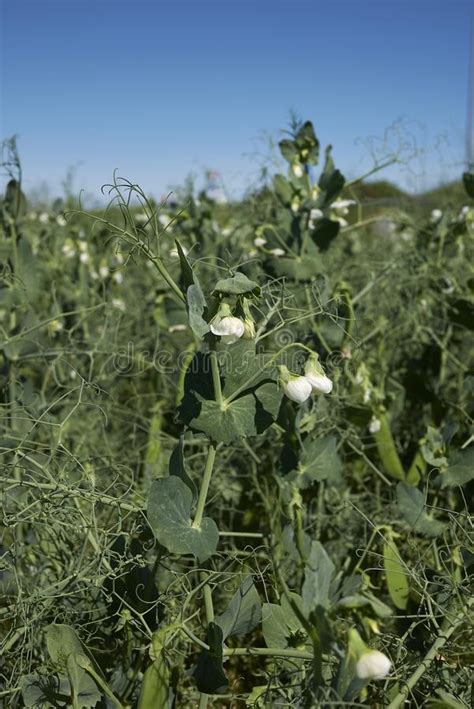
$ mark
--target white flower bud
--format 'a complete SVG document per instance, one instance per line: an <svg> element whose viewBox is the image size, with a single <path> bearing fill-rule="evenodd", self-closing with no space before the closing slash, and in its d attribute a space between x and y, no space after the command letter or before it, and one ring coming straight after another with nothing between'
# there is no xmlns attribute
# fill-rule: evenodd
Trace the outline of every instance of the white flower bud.
<svg viewBox="0 0 474 709"><path fill-rule="evenodd" d="M261 237L256 237L253 242L256 247L264 247L267 242L265 238Z"/></svg>
<svg viewBox="0 0 474 709"><path fill-rule="evenodd" d="M308 359L305 365L305 378L310 382L313 391L325 394L329 394L332 390L333 386L333 382L326 375L321 364L319 363L317 355L313 354Z"/></svg>
<svg viewBox="0 0 474 709"><path fill-rule="evenodd" d="M271 249L270 252L273 256L278 257L285 256L286 253L284 249L280 248L273 248L275 249Z"/></svg>
<svg viewBox="0 0 474 709"><path fill-rule="evenodd" d="M368 427L370 434L374 434L379 432L381 428L381 422L379 418L373 417L370 422Z"/></svg>
<svg viewBox="0 0 474 709"><path fill-rule="evenodd" d="M292 165L292 169L294 174L297 178L302 178L304 173L303 169L301 165L296 163Z"/></svg>
<svg viewBox="0 0 474 709"><path fill-rule="evenodd" d="M226 344L232 344L242 337L245 331L245 323L239 318L231 315L224 314L227 312L231 312L229 306L223 305L215 318L210 322L210 329L213 334L221 337L223 342Z"/></svg>
<svg viewBox="0 0 474 709"><path fill-rule="evenodd" d="M41 224L45 224L49 223L49 214L45 212L43 212L39 215L38 219Z"/></svg>
<svg viewBox="0 0 474 709"><path fill-rule="evenodd" d="M298 212L299 206L300 206L300 202L298 197L294 197L291 203L291 209L294 213Z"/></svg>
<svg viewBox="0 0 474 709"><path fill-rule="evenodd" d="M392 664L388 657L380 651L374 650L370 650L361 656L356 665L356 673L358 678L366 680L379 679L385 678L390 672Z"/></svg>
<svg viewBox="0 0 474 709"><path fill-rule="evenodd" d="M58 215L56 218L56 223L61 227L63 227L67 225L67 221L66 220L62 215Z"/></svg>
<svg viewBox="0 0 474 709"><path fill-rule="evenodd" d="M438 209L433 209L431 212L430 219L431 223L435 224L436 223L441 219L443 213L442 210Z"/></svg>

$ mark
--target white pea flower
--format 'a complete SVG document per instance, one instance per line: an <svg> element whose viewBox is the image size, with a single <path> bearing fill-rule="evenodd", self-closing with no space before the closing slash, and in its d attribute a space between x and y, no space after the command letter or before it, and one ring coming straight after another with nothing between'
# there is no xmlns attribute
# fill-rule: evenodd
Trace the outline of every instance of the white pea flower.
<svg viewBox="0 0 474 709"><path fill-rule="evenodd" d="M363 680L382 679L388 675L391 669L392 664L388 657L380 651L374 650L369 650L361 656L356 665L356 673L358 678Z"/></svg>
<svg viewBox="0 0 474 709"><path fill-rule="evenodd" d="M141 212L134 215L135 222L138 224L143 224L148 221L148 216L145 212Z"/></svg>
<svg viewBox="0 0 474 709"><path fill-rule="evenodd" d="M87 251L82 251L84 252L80 253L80 259L81 263L86 264L89 262L89 253L88 255Z"/></svg>
<svg viewBox="0 0 474 709"><path fill-rule="evenodd" d="M186 325L184 324L174 324L176 325L169 326L168 331L170 333L186 331Z"/></svg>
<svg viewBox="0 0 474 709"><path fill-rule="evenodd" d="M436 208L431 211L430 219L431 223L435 224L436 223L441 219L443 213L442 210Z"/></svg>
<svg viewBox="0 0 474 709"><path fill-rule="evenodd" d="M67 258L73 258L76 254L77 253L74 245L72 241L68 240L63 245L61 250L63 255Z"/></svg>
<svg viewBox="0 0 474 709"><path fill-rule="evenodd" d="M211 332L215 335L220 336L225 344L232 344L242 337L245 331L245 326L243 321L236 317L232 316L227 316L222 318L217 322L210 325Z"/></svg>
<svg viewBox="0 0 474 709"><path fill-rule="evenodd" d="M113 274L113 280L118 284L119 284L123 283L124 277L122 272L118 271Z"/></svg>
<svg viewBox="0 0 474 709"><path fill-rule="evenodd" d="M371 397L371 391L370 387L368 387L364 389L363 398L363 403L367 403L370 401Z"/></svg>
<svg viewBox="0 0 474 709"><path fill-rule="evenodd" d="M257 249L253 248L249 250L247 255L249 258L253 258L257 256L258 254L258 253Z"/></svg>
<svg viewBox="0 0 474 709"><path fill-rule="evenodd" d="M119 310L124 311L125 311L126 308L125 303L122 299L116 298L112 299L111 303L113 307Z"/></svg>
<svg viewBox="0 0 474 709"><path fill-rule="evenodd" d="M333 202L330 206L331 209L337 212L341 216L346 216L349 212L349 207L356 204L355 200L347 199L341 199L339 198Z"/></svg>
<svg viewBox="0 0 474 709"><path fill-rule="evenodd" d="M304 171L301 165L297 163L296 163L292 165L292 170L294 174L297 178L302 178L304 174Z"/></svg>
<svg viewBox="0 0 474 709"><path fill-rule="evenodd" d="M88 248L87 242L83 241L80 241L79 244L79 250L82 252L87 252Z"/></svg>
<svg viewBox="0 0 474 709"><path fill-rule="evenodd" d="M298 197L294 197L291 203L291 209L294 213L298 212L299 207L300 205L300 201Z"/></svg>
<svg viewBox="0 0 474 709"><path fill-rule="evenodd" d="M49 214L46 212L42 212L38 217L38 219L41 224L45 224L49 223Z"/></svg>
<svg viewBox="0 0 474 709"><path fill-rule="evenodd" d="M67 222L63 215L58 215L56 218L56 223L61 227L63 227L67 225Z"/></svg>
<svg viewBox="0 0 474 709"><path fill-rule="evenodd" d="M105 265L101 265L99 268L99 274L104 280L109 274L109 270L107 266Z"/></svg>
<svg viewBox="0 0 474 709"><path fill-rule="evenodd" d="M232 228L231 227L227 227L221 230L223 231L221 232L224 237L230 236L232 232Z"/></svg>
<svg viewBox="0 0 474 709"><path fill-rule="evenodd" d="M303 403L311 396L312 390L312 386L309 380L304 376L295 375L290 372L285 365L281 365L278 367L279 371L279 382L282 387L285 394L289 399L297 403Z"/></svg>
<svg viewBox="0 0 474 709"><path fill-rule="evenodd" d="M372 417L368 427L370 434L374 434L379 432L381 428L381 420L375 417Z"/></svg>
<svg viewBox="0 0 474 709"><path fill-rule="evenodd" d="M325 394L329 394L332 390L333 386L332 380L327 377L319 360L317 354L312 354L308 359L305 365L305 377L311 385L313 391Z"/></svg>
<svg viewBox="0 0 474 709"><path fill-rule="evenodd" d="M273 256L278 257L285 256L286 253L284 249L280 248L273 248L275 249L271 249L270 252Z"/></svg>
<svg viewBox="0 0 474 709"><path fill-rule="evenodd" d="M264 247L267 242L267 240L263 237L256 237L253 242L256 247Z"/></svg>
<svg viewBox="0 0 474 709"><path fill-rule="evenodd" d="M320 219L324 216L322 210L318 208L312 208L310 211L309 218L314 221L315 220Z"/></svg>
<svg viewBox="0 0 474 709"><path fill-rule="evenodd" d="M459 213L458 219L461 221L465 219L468 215L470 210L470 206L466 205L462 207Z"/></svg>
<svg viewBox="0 0 474 709"><path fill-rule="evenodd" d="M224 344L232 344L242 337L245 331L245 326L244 321L239 318L232 315L229 304L223 303L220 307L218 312L214 318L210 321L210 329L213 334L221 337Z"/></svg>

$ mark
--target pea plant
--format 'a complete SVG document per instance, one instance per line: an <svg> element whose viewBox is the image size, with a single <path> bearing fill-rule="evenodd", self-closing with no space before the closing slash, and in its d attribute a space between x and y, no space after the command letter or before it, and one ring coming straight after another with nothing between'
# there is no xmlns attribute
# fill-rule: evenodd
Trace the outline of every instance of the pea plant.
<svg viewBox="0 0 474 709"><path fill-rule="evenodd" d="M366 214L357 179L347 183L327 147L319 174L320 145L311 123L295 121L280 145L282 172L240 204L219 204L192 189L157 203L133 183L116 176L106 188L111 204L102 213L57 203L32 212L22 191L20 163L14 141L5 144L3 164L10 177L1 207L1 482L3 509L0 621L3 634L0 697L4 707L107 707L153 709L222 707L415 706L454 709L470 706L472 653L472 544L469 500L473 485L472 408L472 260L474 229L472 175L465 173L466 204L447 204L420 215L407 207Z"/></svg>

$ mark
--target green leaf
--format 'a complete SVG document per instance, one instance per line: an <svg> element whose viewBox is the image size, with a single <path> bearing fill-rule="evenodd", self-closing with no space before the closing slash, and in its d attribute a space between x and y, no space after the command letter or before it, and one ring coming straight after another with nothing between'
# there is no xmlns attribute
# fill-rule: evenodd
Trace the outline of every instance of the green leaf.
<svg viewBox="0 0 474 709"><path fill-rule="evenodd" d="M427 513L425 508L424 497L421 491L414 487L401 482L399 482L396 489L398 505L401 514L405 520L412 528L416 532L429 537L435 537L442 533L447 527L446 523L440 522L436 520Z"/></svg>
<svg viewBox="0 0 474 709"><path fill-rule="evenodd" d="M207 633L207 642L209 646L209 650L204 650L201 654L193 674L196 681L197 689L201 692L207 694L217 694L222 693L228 688L228 681L223 669L223 633L221 627L215 623L211 622L208 626Z"/></svg>
<svg viewBox="0 0 474 709"><path fill-rule="evenodd" d="M214 553L217 547L219 536L218 529L214 521L208 517L204 517L198 527L193 526L191 518L192 492L179 477L172 476L168 478L162 478L154 481L150 489L147 510L147 517L157 541L172 553L183 554L190 553L196 556L200 561L204 561Z"/></svg>
<svg viewBox="0 0 474 709"><path fill-rule="evenodd" d="M387 586L390 597L396 608L403 610L407 608L409 597L409 583L405 565L403 563L395 543L393 539L384 544L384 566Z"/></svg>
<svg viewBox="0 0 474 709"><path fill-rule="evenodd" d="M312 164L317 164L319 157L319 142L315 134L313 126L310 121L306 121L298 132L295 139L295 143L298 150L301 162Z"/></svg>
<svg viewBox="0 0 474 709"><path fill-rule="evenodd" d="M442 488L458 485L462 486L471 481L474 477L474 447L473 447L454 453L448 460L448 467L446 471L440 474L437 480Z"/></svg>
<svg viewBox="0 0 474 709"><path fill-rule="evenodd" d="M215 621L222 629L224 639L232 635L243 635L248 633L252 630L260 623L262 614L260 598L253 582L252 576L248 575L244 580L233 596L226 610L220 615L215 617Z"/></svg>
<svg viewBox="0 0 474 709"><path fill-rule="evenodd" d="M423 457L428 464L437 467L443 467L447 464L447 460L444 454L445 444L440 431L433 427L429 426L427 433L421 446L421 450Z"/></svg>
<svg viewBox="0 0 474 709"><path fill-rule="evenodd" d="M305 489L310 486L313 482L326 480L332 485L337 486L341 484L342 480L341 472L342 470L342 462L337 451L337 440L335 436L325 436L325 437L313 439L306 438L303 445L303 450L300 457L298 468L295 472L291 474L291 480L294 481L298 488Z"/></svg>
<svg viewBox="0 0 474 709"><path fill-rule="evenodd" d="M242 340L230 346L219 346L218 353L222 390L226 399L238 391L242 393L223 410L215 401L208 353L199 353L193 358L185 378L185 394L179 412L179 420L194 430L204 433L214 441L228 443L242 437L255 435L264 431L276 419L283 394L277 386L275 367L266 367L270 355L256 355L254 342L249 340Z"/></svg>
<svg viewBox="0 0 474 709"><path fill-rule="evenodd" d="M66 676L49 675L45 675L35 673L22 676L19 683L25 707L33 707L36 709L51 709L51 707L64 706L71 693L71 686L69 681ZM98 696L97 701L101 698Z"/></svg>
<svg viewBox="0 0 474 709"><path fill-rule="evenodd" d="M217 292L226 295L259 295L261 290L259 285L255 282L249 279L245 274L238 272L237 271L233 277L219 280L216 284L213 292Z"/></svg>
<svg viewBox="0 0 474 709"><path fill-rule="evenodd" d="M193 496L193 502L196 496L196 488L194 483L188 475L185 467L184 450L184 436L181 434L178 444L174 447L169 460L169 475L174 475L181 479L191 491Z"/></svg>
<svg viewBox="0 0 474 709"><path fill-rule="evenodd" d="M303 605L306 615L313 611L319 606L326 608L329 606L330 593L330 587L335 568L333 563L327 554L323 546L318 541L313 541L311 545L311 550L305 568L305 575L302 590Z"/></svg>
<svg viewBox="0 0 474 709"><path fill-rule="evenodd" d="M196 282L188 287L186 293L186 299L188 311L189 324L193 332L200 341L210 330L209 325L203 317L203 315L207 306L206 300L199 284L196 279Z"/></svg>
<svg viewBox="0 0 474 709"><path fill-rule="evenodd" d="M101 697L101 693L92 677L86 672L78 662L80 658L86 656L94 664L93 660L72 627L64 624L52 624L46 627L46 642L49 654L52 660L63 673L67 675L71 687L70 692L76 699L76 707L83 709L88 709L95 706Z"/></svg>
<svg viewBox="0 0 474 709"><path fill-rule="evenodd" d="M240 438L255 435L257 433L255 421L256 413L256 398L250 394L241 397L228 404L224 411L216 401L200 399L201 409L198 416L192 419L189 424L192 429L206 434L212 441L228 444Z"/></svg>
<svg viewBox="0 0 474 709"><path fill-rule="evenodd" d="M463 182L465 190L469 197L474 198L474 172L463 172Z"/></svg>
<svg viewBox="0 0 474 709"><path fill-rule="evenodd" d="M323 218L316 221L315 227L311 232L311 237L315 245L322 251L326 251L338 234L340 229L340 225L339 222L330 220L331 219Z"/></svg>
<svg viewBox="0 0 474 709"><path fill-rule="evenodd" d="M182 277L184 285L186 289L190 286L195 283L195 278L193 270L187 258L181 245L177 239L175 239L175 242L180 262L181 270Z"/></svg>
<svg viewBox="0 0 474 709"><path fill-rule="evenodd" d="M289 206L292 200L293 192L291 185L282 175L278 174L273 177L273 188L277 196L283 205Z"/></svg>
<svg viewBox="0 0 474 709"><path fill-rule="evenodd" d="M262 631L267 647L285 648L290 647L297 647L303 643L307 638L306 633L303 628L300 621L294 612L286 596L282 596L281 601L281 605L270 603L264 603L262 607ZM301 597L297 593L290 592L289 596L293 603L303 612L303 602Z"/></svg>
<svg viewBox="0 0 474 709"><path fill-rule="evenodd" d="M21 189L20 184L16 179L11 179L8 183L6 188L4 200L4 206L11 217L15 220L17 220L24 216L27 212L27 200L25 195Z"/></svg>
<svg viewBox="0 0 474 709"><path fill-rule="evenodd" d="M293 140L285 139L279 142L279 148L282 155L287 162L292 163L298 161L298 150Z"/></svg>

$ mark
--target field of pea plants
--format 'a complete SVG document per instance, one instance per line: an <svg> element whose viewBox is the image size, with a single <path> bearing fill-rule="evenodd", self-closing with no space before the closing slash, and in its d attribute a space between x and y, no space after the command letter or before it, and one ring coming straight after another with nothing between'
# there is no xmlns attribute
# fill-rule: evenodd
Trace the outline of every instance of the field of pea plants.
<svg viewBox="0 0 474 709"><path fill-rule="evenodd" d="M295 124L279 143L281 169L239 201L223 203L189 185L158 202L118 174L104 190L109 206L89 212L73 199L36 207L25 197L15 140L3 144L3 169L8 175L0 206L0 432L2 515L0 546L0 707L131 709L372 707L458 709L471 707L474 652L472 577L474 557L470 500L474 489L474 438L472 429L474 286L474 174L466 172L456 194L442 203L366 203L366 180L346 180L308 121Z"/></svg>

